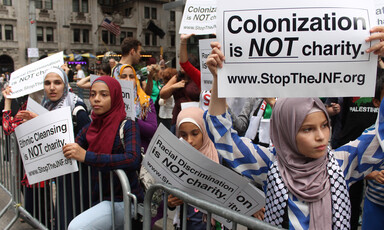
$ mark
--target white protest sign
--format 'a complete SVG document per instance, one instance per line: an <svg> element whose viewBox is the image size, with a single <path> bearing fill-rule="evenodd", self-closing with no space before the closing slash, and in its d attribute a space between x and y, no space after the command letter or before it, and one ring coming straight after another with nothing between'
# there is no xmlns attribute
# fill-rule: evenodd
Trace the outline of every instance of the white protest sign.
<svg viewBox="0 0 384 230"><path fill-rule="evenodd" d="M126 116L128 118L135 120L136 114L134 100L135 97L133 96L134 92L134 85L133 81L122 80L116 79L120 84L122 88L122 95L125 106ZM96 75L91 75L90 82L91 80L91 84L100 76Z"/></svg>
<svg viewBox="0 0 384 230"><path fill-rule="evenodd" d="M17 98L43 89L43 85L44 77L45 72L53 67L59 67L64 64L63 55L63 51L55 54L38 61L34 62L15 71L11 73L10 85L12 88L12 93L8 98Z"/></svg>
<svg viewBox="0 0 384 230"><path fill-rule="evenodd" d="M375 9L376 14L376 18L377 22L376 24L380 26L384 25L384 0L375 0L375 5L376 11Z"/></svg>
<svg viewBox="0 0 384 230"><path fill-rule="evenodd" d="M216 0L187 0L186 4L184 9L183 16L179 31L179 34L194 34L199 35L216 33Z"/></svg>
<svg viewBox="0 0 384 230"><path fill-rule="evenodd" d="M26 110L36 113L38 115L45 114L43 113L49 112L48 110L38 103L31 97L29 95L28 100Z"/></svg>
<svg viewBox="0 0 384 230"><path fill-rule="evenodd" d="M220 97L308 97L373 96L376 76L377 55L369 54L364 51L374 43L364 41L370 34L370 28L375 25L374 6L373 1L348 0L330 1L332 0L255 1L238 0L235 5L232 0L222 0L218 6L218 21L217 40L221 43L225 58L224 68L218 70L218 92Z"/></svg>
<svg viewBox="0 0 384 230"><path fill-rule="evenodd" d="M21 156L29 183L33 184L56 177L78 171L76 160L65 158L62 149L63 146L69 143L74 143L74 138L71 111L70 107L64 107L41 115L16 127L15 131Z"/></svg>
<svg viewBox="0 0 384 230"><path fill-rule="evenodd" d="M148 171L157 181L166 183L187 192L191 195L233 210L249 216L253 214L265 205L265 200L263 192L250 185L248 181L240 175L225 167L210 160L190 145L177 139L170 131L162 125L160 125L153 137L148 148L142 164L145 166Z"/></svg>
<svg viewBox="0 0 384 230"><path fill-rule="evenodd" d="M201 91L205 90L207 91L211 90L212 86L212 82L213 78L206 64L206 60L211 51L211 48L210 43L214 41L216 41L216 39L200 39L199 42L199 51L200 59L201 65L200 63L201 69Z"/></svg>

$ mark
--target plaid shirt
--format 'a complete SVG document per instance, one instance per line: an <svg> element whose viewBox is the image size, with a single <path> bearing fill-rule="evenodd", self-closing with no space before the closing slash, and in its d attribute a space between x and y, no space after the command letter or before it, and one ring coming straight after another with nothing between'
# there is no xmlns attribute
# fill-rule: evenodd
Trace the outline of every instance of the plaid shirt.
<svg viewBox="0 0 384 230"><path fill-rule="evenodd" d="M136 195L139 202L143 202L143 191L140 185L137 172L140 168L142 159L140 152L140 138L138 124L131 120L127 120L124 127L124 137L125 149L124 149L120 139L119 130L117 131L112 150L112 154L106 153L87 151L84 163L91 166L91 176L92 202L99 202L99 185L98 174L100 171L102 178L102 200L111 200L110 181L109 171L116 169L123 169L128 177L130 184L131 192ZM86 134L90 125L88 123L79 133L76 138L76 142L83 148L87 150L89 145L86 139ZM121 185L117 176L113 173L113 181L115 201L122 201L123 198Z"/></svg>

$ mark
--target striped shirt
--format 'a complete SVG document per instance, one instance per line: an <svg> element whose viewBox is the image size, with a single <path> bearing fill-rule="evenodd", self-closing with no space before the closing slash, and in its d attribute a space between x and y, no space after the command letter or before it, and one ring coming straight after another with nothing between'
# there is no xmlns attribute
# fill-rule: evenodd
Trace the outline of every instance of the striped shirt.
<svg viewBox="0 0 384 230"><path fill-rule="evenodd" d="M366 197L372 202L379 205L384 206L384 185L379 183L375 180L367 180L367 186L366 193ZM384 170L384 165L382 165L379 170Z"/></svg>
<svg viewBox="0 0 384 230"><path fill-rule="evenodd" d="M227 111L224 115L212 116L205 112L204 116L206 123L207 131L211 139L214 143L219 153L229 166L239 173L266 187L268 171L275 160L275 148L267 148L254 144L247 138L238 136L237 132L232 129L232 122L230 114ZM379 167L383 160L384 154L380 147L380 143L375 133L375 128L370 128L363 133L358 139L347 144L334 151L334 155L344 175L348 187L356 181L362 179L367 175L375 168ZM288 213L290 229L309 229L309 207L308 203L299 200L292 194L288 192Z"/></svg>

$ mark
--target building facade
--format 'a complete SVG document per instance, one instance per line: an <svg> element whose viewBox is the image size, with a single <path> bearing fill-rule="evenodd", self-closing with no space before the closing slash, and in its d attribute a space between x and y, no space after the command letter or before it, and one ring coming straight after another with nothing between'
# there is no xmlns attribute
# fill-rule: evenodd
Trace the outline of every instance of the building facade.
<svg viewBox="0 0 384 230"><path fill-rule="evenodd" d="M11 72L30 63L31 62L27 55L27 50L30 46L30 27L36 25L37 48L39 49L39 59L62 50L67 55L72 54L78 57L87 53L95 55L103 54L109 50L120 54L120 44L125 37L134 37L143 43L144 54L151 55L158 61L161 51L166 61L172 60L175 64L176 52L176 34L175 11L163 9L163 4L170 2L169 0L43 0L35 0L35 16L30 11L31 0L0 0L0 73ZM121 33L117 36L101 26L105 17L120 27ZM95 62L86 57L82 58L86 61ZM160 37L162 31L164 32L164 37Z"/></svg>

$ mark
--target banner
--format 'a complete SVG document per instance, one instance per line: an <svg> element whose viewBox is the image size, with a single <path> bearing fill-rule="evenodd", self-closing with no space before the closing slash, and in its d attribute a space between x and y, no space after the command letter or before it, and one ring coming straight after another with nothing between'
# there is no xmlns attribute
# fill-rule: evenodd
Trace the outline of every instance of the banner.
<svg viewBox="0 0 384 230"><path fill-rule="evenodd" d="M45 72L50 69L54 67L60 67L64 64L63 55L63 51L55 54L38 61L34 62L15 71L11 73L10 84L9 84L12 88L12 93L8 98L17 98L43 89L43 84Z"/></svg>
<svg viewBox="0 0 384 230"><path fill-rule="evenodd" d="M208 57L211 51L211 48L210 43L214 41L216 41L216 39L200 39L199 42L199 51L200 59L201 65L200 63L201 69L201 89L202 91L206 90L207 91L211 90L213 78L206 64L207 57Z"/></svg>
<svg viewBox="0 0 384 230"><path fill-rule="evenodd" d="M147 150L145 157L142 163L153 177L156 181L165 183L189 193L191 195L233 210L249 216L253 215L257 211L265 205L264 193L249 183L247 179L227 168L209 159L186 142L178 140L167 128L161 124L154 135ZM231 227L230 222L220 220L227 226Z"/></svg>
<svg viewBox="0 0 384 230"><path fill-rule="evenodd" d="M183 16L179 31L179 34L195 34L197 35L212 34L216 33L216 0L187 0L186 4L184 8Z"/></svg>
<svg viewBox="0 0 384 230"><path fill-rule="evenodd" d="M370 35L370 29L376 24L374 6L373 1L348 0L330 1L305 0L284 1L280 0L268 1L254 1L238 0L235 5L231 0L222 0L218 6L217 21L218 26L217 39L222 45L222 50L225 56L225 64L218 72L219 79L218 84L219 97L325 97L358 96L372 97L375 90L377 55L369 54L364 51L374 44L364 41Z"/></svg>
<svg viewBox="0 0 384 230"><path fill-rule="evenodd" d="M78 171L76 160L70 159L66 159L61 148L68 143L74 143L74 139L72 119L70 107L65 107L53 111L42 114L35 118L16 127L15 132L21 156L29 183L33 184L66 174Z"/></svg>

